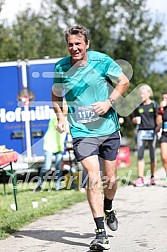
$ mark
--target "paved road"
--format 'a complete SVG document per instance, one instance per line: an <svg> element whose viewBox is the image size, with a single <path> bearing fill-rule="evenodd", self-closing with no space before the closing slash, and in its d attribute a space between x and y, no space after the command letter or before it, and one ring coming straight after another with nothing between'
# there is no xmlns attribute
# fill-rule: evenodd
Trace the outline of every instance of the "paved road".
<svg viewBox="0 0 167 252"><path fill-rule="evenodd" d="M163 252L167 252L167 188L163 187L163 179L165 175L163 169L160 169L157 175L157 186L146 186L142 188L136 188L132 186L121 187L117 192L114 205L119 219L119 228L117 231L113 232L107 229L109 236L111 247L110 252L146 252L150 251ZM0 241L0 251L3 252L72 252L89 252L89 243L94 237L94 223L87 202L77 204L69 209L64 210L54 215L42 218L28 225L5 240Z"/></svg>

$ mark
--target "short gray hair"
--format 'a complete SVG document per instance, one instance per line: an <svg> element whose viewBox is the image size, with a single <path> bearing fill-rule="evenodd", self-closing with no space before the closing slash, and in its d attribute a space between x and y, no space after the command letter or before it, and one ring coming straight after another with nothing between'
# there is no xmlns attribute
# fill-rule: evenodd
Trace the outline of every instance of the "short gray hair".
<svg viewBox="0 0 167 252"><path fill-rule="evenodd" d="M88 31L84 26L80 25L75 25L69 28L65 31L65 38L67 43L68 41L68 36L71 35L79 35L84 37L84 40L87 45L89 41L88 36L89 38L89 33Z"/></svg>

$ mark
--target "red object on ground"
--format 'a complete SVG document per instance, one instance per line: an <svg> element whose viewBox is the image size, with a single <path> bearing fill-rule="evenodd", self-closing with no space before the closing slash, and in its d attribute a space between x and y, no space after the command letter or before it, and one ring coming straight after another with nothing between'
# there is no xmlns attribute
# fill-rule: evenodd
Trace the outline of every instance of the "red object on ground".
<svg viewBox="0 0 167 252"><path fill-rule="evenodd" d="M17 189L16 181L17 177L15 176L13 177L13 173L12 162L16 162L18 160L18 156L16 152L14 151L7 151L9 152L5 151L7 152L1 152L0 155L0 169L2 169L2 170L9 165L10 165L10 170L11 168L10 174L8 171L8 174L6 174L12 176L13 191L14 199L15 203L16 211L18 210L17 199L16 191ZM4 192L5 194L5 190L4 188ZM4 187L5 189L5 184Z"/></svg>
<svg viewBox="0 0 167 252"><path fill-rule="evenodd" d="M8 152L0 153L0 166L2 166L12 162L16 162L18 158L18 156L16 152L14 151L10 151L12 152Z"/></svg>
<svg viewBox="0 0 167 252"><path fill-rule="evenodd" d="M127 146L123 146L119 148L119 151L117 155L116 162L116 167L118 168L122 167L126 167L130 166L130 148Z"/></svg>

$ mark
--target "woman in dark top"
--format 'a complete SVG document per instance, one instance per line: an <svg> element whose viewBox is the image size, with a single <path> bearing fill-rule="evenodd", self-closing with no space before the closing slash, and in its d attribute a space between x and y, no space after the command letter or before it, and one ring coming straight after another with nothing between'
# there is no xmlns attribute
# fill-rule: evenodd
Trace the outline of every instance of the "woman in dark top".
<svg viewBox="0 0 167 252"><path fill-rule="evenodd" d="M155 174L156 166L156 138L155 129L157 125L156 124L156 119L158 111L158 107L155 102L149 97L153 96L153 92L149 85L145 84L143 84L139 89L142 102L137 108L134 112L134 116L133 121L134 124L138 124L137 144L138 158L138 177L134 183L134 185L139 187L144 185L144 169L145 165L144 158L144 152L146 144L147 142L149 151L150 157L151 172L150 185L155 185L154 172Z"/></svg>
<svg viewBox="0 0 167 252"><path fill-rule="evenodd" d="M160 104L160 106L158 112L158 116L157 121L159 128L159 130L162 129L162 135L160 140L161 146L161 155L163 166L165 170L166 175L165 182L164 186L167 187L167 90L162 93L162 100Z"/></svg>

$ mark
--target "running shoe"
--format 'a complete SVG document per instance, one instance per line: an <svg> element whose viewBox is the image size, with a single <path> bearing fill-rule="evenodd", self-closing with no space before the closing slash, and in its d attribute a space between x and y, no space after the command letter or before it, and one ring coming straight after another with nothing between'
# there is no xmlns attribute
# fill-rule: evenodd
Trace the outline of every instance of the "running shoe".
<svg viewBox="0 0 167 252"><path fill-rule="evenodd" d="M116 211L112 210L106 210L105 213L105 219L108 226L112 231L116 231L118 228L118 221L116 217Z"/></svg>
<svg viewBox="0 0 167 252"><path fill-rule="evenodd" d="M156 185L155 180L154 176L153 178L152 176L150 179L150 185Z"/></svg>
<svg viewBox="0 0 167 252"><path fill-rule="evenodd" d="M134 186L139 187L145 186L144 185L144 179L142 177L138 177L136 181L134 182Z"/></svg>
<svg viewBox="0 0 167 252"><path fill-rule="evenodd" d="M95 232L96 232L96 236L94 240L90 243L90 250L97 251L109 250L110 248L108 236L106 235L106 231L103 229L96 229Z"/></svg>

